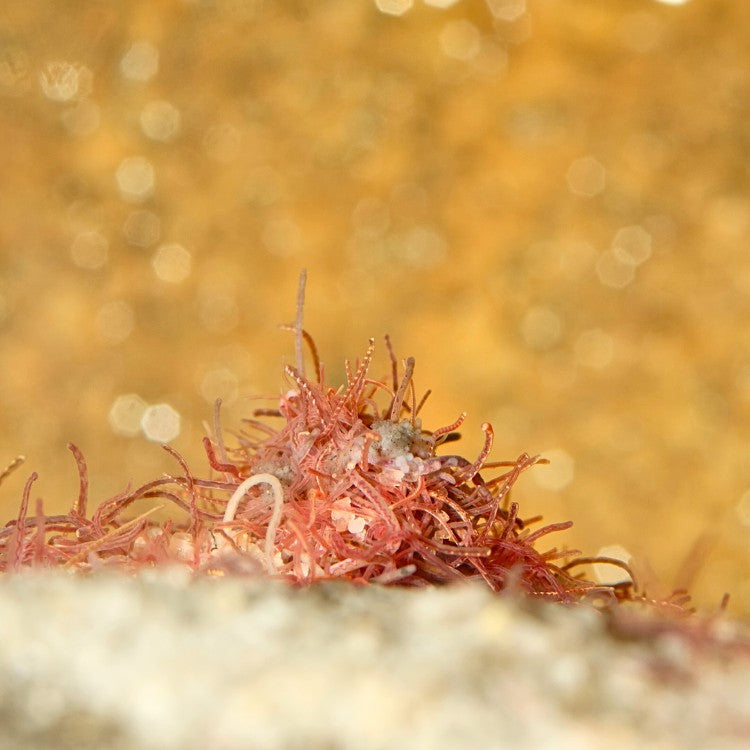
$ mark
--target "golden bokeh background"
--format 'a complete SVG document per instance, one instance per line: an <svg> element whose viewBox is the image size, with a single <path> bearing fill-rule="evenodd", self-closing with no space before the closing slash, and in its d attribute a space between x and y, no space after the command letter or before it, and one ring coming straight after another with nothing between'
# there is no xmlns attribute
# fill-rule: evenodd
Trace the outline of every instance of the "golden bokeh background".
<svg viewBox="0 0 750 750"><path fill-rule="evenodd" d="M0 465L22 452L28 461L0 487L3 517L14 515L26 474L40 472L35 490L50 511L68 507L77 491L75 465L64 445L73 440L86 454L97 499L176 467L138 426L144 408L155 421L151 437L168 435L175 411L182 421L173 442L198 473L206 467L199 440L217 395L226 400L225 425L233 427L258 404L248 396L280 392L282 363L293 360L293 340L276 325L292 321L298 271L309 268L306 321L336 382L345 357L361 356L368 338L390 332L400 356L415 355L417 390L434 389L423 418L434 429L467 410L463 452L472 456L482 444L481 421L495 425L495 459L541 451L553 461L523 477L515 493L525 514L576 522L563 541L592 553L614 543L627 549L655 587L689 582L700 605L711 608L730 590L733 612L750 615L750 260L746 246L750 221L750 4L733 0L463 0L140 0L119 3L30 0L4 3L0 15ZM389 371L381 344L375 374Z"/></svg>

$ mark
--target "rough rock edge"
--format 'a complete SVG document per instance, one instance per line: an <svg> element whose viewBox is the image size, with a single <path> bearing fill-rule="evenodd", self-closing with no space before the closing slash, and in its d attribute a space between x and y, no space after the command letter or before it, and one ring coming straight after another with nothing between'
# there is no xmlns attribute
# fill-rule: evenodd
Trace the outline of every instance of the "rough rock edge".
<svg viewBox="0 0 750 750"><path fill-rule="evenodd" d="M26 573L0 578L0 748L212 749L261 748L361 749L562 748L745 748L750 734L750 657L717 642L697 644L679 632L648 630L623 639L593 607L519 602L471 585L414 590L332 583L301 589L266 581L233 579L191 580L183 572L166 570L133 578L104 574L84 577L53 573ZM739 627L725 621L714 633L720 641L735 642Z"/></svg>

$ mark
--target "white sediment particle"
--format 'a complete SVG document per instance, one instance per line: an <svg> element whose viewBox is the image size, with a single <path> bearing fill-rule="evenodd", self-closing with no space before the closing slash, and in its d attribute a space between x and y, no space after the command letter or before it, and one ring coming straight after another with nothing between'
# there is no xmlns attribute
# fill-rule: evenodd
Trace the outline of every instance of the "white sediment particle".
<svg viewBox="0 0 750 750"><path fill-rule="evenodd" d="M347 497L340 498L332 504L331 518L337 531L341 532L346 531L356 536L361 535L367 525L367 519L361 516L357 515L351 504L351 498Z"/></svg>
<svg viewBox="0 0 750 750"><path fill-rule="evenodd" d="M417 433L408 420L403 420L398 423L384 420L373 422L372 430L380 435L380 441L373 444L375 451L384 457L393 459L407 454L411 458L411 448Z"/></svg>
<svg viewBox="0 0 750 750"><path fill-rule="evenodd" d="M360 516L356 516L349 521L347 525L347 530L351 533L355 535L360 534L364 529L366 525L366 522L364 518Z"/></svg>

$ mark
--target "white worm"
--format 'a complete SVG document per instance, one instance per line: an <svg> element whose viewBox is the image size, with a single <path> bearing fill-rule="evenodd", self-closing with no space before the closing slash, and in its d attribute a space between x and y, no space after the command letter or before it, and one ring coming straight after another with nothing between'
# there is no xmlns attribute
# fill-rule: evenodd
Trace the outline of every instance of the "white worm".
<svg viewBox="0 0 750 750"><path fill-rule="evenodd" d="M223 519L224 524L233 521L239 504L248 490L255 485L264 483L269 485L272 491L274 500L272 515L269 522L265 538L264 551L267 561L269 572L274 573L276 569L273 557L273 550L276 532L281 516L284 498L281 483L277 477L268 473L261 473L248 478L239 485L228 502Z"/></svg>

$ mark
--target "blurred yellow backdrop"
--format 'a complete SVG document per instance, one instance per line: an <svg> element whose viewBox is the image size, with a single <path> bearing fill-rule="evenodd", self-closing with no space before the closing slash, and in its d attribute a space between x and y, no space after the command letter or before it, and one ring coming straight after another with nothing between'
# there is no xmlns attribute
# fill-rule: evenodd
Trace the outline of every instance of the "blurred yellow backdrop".
<svg viewBox="0 0 750 750"><path fill-rule="evenodd" d="M151 438L176 436L172 441L199 473L205 466L199 441L214 398L223 397L228 428L258 405L249 395L279 393L282 363L293 360L291 336L276 327L292 319L298 270L309 268L306 321L336 382L344 359L362 354L369 336L390 332L400 356L415 355L417 390L434 389L423 416L429 428L449 423L465 408L464 453L472 456L482 444L481 421L494 423L497 460L526 451L548 454L553 463L524 475L515 494L525 514L576 522L561 542L592 552L619 543L665 588L689 581L701 606L712 607L730 590L734 612L750 614L750 332L750 260L746 246L750 220L750 4L733 0L607 0L278 0L142 0L123 2L5 2L0 13L0 465L22 452L28 462L0 487L3 518L14 515L26 473L40 471L36 489L50 511L69 506L78 488L75 466L64 445L73 440L87 456L96 499L176 467L138 425L145 408L152 419ZM376 373L389 371L381 348Z"/></svg>

